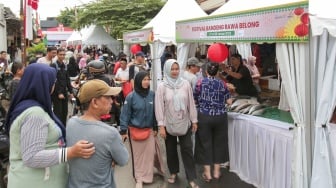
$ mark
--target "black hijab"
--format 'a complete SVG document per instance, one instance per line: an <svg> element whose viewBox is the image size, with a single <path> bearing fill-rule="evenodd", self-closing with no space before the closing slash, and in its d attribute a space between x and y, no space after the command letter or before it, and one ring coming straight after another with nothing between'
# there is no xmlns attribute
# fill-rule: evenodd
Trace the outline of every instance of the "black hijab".
<svg viewBox="0 0 336 188"><path fill-rule="evenodd" d="M39 106L44 109L55 122L62 131L62 137L65 138L65 129L63 124L56 116L52 111L51 92L53 86L56 80L56 69L49 66L45 64L39 63L35 63L30 65L26 68L11 102L10 108L9 108L5 126L8 135L9 133L10 127L14 120L25 110L30 107Z"/></svg>
<svg viewBox="0 0 336 188"><path fill-rule="evenodd" d="M134 91L138 94L143 97L146 97L148 94L150 90L150 87L146 88L146 89L142 87L142 83L143 79L147 76L149 77L149 73L145 71L141 71L137 73L134 79Z"/></svg>

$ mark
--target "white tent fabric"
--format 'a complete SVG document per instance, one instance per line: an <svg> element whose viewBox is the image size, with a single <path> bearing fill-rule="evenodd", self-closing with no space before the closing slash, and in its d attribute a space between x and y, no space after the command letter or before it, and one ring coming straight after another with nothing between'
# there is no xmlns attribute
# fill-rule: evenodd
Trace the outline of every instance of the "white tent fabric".
<svg viewBox="0 0 336 188"><path fill-rule="evenodd" d="M332 188L336 187L336 168L335 155L331 154L336 152L335 140L336 134L332 126L329 122L334 109L336 105L336 55L336 16L333 9L326 0L311 0L309 6L311 28L312 32L311 43L312 61L314 64L314 71L312 72L316 79L316 83L315 94L316 98L315 129L315 136L313 162L311 184L311 188Z"/></svg>
<svg viewBox="0 0 336 188"><path fill-rule="evenodd" d="M82 37L80 33L80 31L73 31L69 38L66 40L67 45L71 45L77 42L80 43L82 39Z"/></svg>
<svg viewBox="0 0 336 188"><path fill-rule="evenodd" d="M114 53L119 53L120 50L121 52L121 42L115 39L108 34L103 28L103 27L96 25L91 25L85 33L83 33L82 38L82 43L84 46L91 45L105 45Z"/></svg>
<svg viewBox="0 0 336 188"><path fill-rule="evenodd" d="M311 40L313 47L313 55L316 79L316 105L315 130L315 138L313 162L313 167L311 185L312 188L317 188L322 187L327 188L331 188L335 187L335 173L331 171L335 170L335 158L331 156L332 149L336 150L334 143L329 140L336 136L335 132L331 132L329 122L336 104L336 55L330 55L332 54L336 54L336 38L332 36L325 30L321 35L313 36L313 40Z"/></svg>
<svg viewBox="0 0 336 188"><path fill-rule="evenodd" d="M153 62L152 64L154 73L153 74L154 80L153 78L154 89L156 89L157 81L162 79L161 70L161 65L160 58L164 51L166 45L176 44L175 36L176 32L175 21L190 19L194 18L203 17L207 15L200 7L195 0L168 0L157 15L147 24L142 28L144 29L149 28L153 28L154 38L154 44L151 45L151 49ZM178 58L178 62L182 65L187 59L179 59L180 54L177 54ZM184 49L182 53L188 53Z"/></svg>
<svg viewBox="0 0 336 188"><path fill-rule="evenodd" d="M262 7L268 7L278 5L291 3L295 2L306 1L304 0L251 0L229 0L229 1L213 12L211 15L218 15L227 13L232 12L236 12L249 10L256 9Z"/></svg>
<svg viewBox="0 0 336 188"><path fill-rule="evenodd" d="M283 87L285 87L285 93L287 98L291 101L290 106L291 113L296 126L294 134L294 153L292 165L292 188L307 188L308 186L307 161L306 144L305 132L306 126L307 113L306 108L307 93L304 86L307 80L309 80L305 68L309 59L309 44L303 43L304 44L292 43L287 44L283 43L277 43L276 46L276 52L280 70L282 77Z"/></svg>
<svg viewBox="0 0 336 188"><path fill-rule="evenodd" d="M306 76L305 65L308 60L309 44L285 44L281 43L276 45L277 51L276 52L280 70L282 77L282 81L285 91L286 96L290 101L294 101L290 105L291 113L296 124L294 140L294 153L292 165L292 188L304 188L308 187L307 157L306 147L306 139L305 132L306 134L307 115L306 106L305 106L307 98L305 89L300 86L305 86ZM284 4L295 2L299 2L303 0L260 0L256 1L246 0L231 0L212 13L211 15L218 15L232 12L236 12ZM238 51L247 52L242 49L241 45L237 45ZM250 53L248 49L247 55Z"/></svg>
<svg viewBox="0 0 336 188"><path fill-rule="evenodd" d="M243 58L248 59L248 57L252 56L252 52L250 43L237 43L236 46L239 53L240 54L241 54Z"/></svg>
<svg viewBox="0 0 336 188"><path fill-rule="evenodd" d="M73 31L73 33L71 35L66 41L68 45L73 44L81 44L83 39L83 36L85 36L90 32L91 32L92 28L93 29L95 28L93 27L89 26L91 27L85 27L83 28L79 31Z"/></svg>
<svg viewBox="0 0 336 188"><path fill-rule="evenodd" d="M175 22L179 20L191 19L193 18L202 17L207 15L201 8L194 0L168 0L157 15L149 22L142 28L153 28L154 36L154 41L158 40L164 43L171 43L176 44L175 37L176 30L175 26Z"/></svg>
<svg viewBox="0 0 336 188"><path fill-rule="evenodd" d="M177 46L177 52L178 56L177 59L179 63L183 70L186 66L187 58L195 56L196 50L198 44L196 43L179 43Z"/></svg>

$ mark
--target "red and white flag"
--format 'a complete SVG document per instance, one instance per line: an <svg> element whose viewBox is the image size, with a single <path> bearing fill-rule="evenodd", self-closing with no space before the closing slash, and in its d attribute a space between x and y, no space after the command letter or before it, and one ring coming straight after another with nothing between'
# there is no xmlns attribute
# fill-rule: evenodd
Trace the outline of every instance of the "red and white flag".
<svg viewBox="0 0 336 188"><path fill-rule="evenodd" d="M27 2L29 6L33 7L32 8L32 9L37 10L38 8L38 6L39 0L26 0L29 2Z"/></svg>
<svg viewBox="0 0 336 188"><path fill-rule="evenodd" d="M24 10L25 14L24 19L25 26L24 24L25 38L27 38L29 40L33 40L33 14L35 9L35 12L38 8L38 4L39 0L24 0Z"/></svg>

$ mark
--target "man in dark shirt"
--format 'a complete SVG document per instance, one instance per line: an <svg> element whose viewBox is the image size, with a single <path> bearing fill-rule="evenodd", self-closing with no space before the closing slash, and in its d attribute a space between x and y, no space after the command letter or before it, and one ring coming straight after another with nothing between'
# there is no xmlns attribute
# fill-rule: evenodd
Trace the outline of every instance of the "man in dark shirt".
<svg viewBox="0 0 336 188"><path fill-rule="evenodd" d="M57 71L57 80L55 84L55 88L53 93L52 96L53 110L57 117L61 120L64 125L66 125L66 123L68 112L68 93L70 94L69 97L71 100L74 96L73 95L73 89L70 82L70 78L67 69L66 65L64 64L65 54L65 49L59 48L57 51L57 61L51 64L50 66L55 68Z"/></svg>
<svg viewBox="0 0 336 188"><path fill-rule="evenodd" d="M145 58L145 54L141 51L140 51L135 54L135 60L133 64L129 67L129 79L132 84L132 88L134 88L134 78L136 74L140 71L145 71L149 68L146 65Z"/></svg>
<svg viewBox="0 0 336 188"><path fill-rule="evenodd" d="M252 77L251 77L249 69L244 65L243 66L242 58L240 54L232 54L230 58L230 62L232 66L232 70L229 68L225 68L224 71L228 76L227 77L227 81L234 85L235 89L235 92L239 95L245 95L254 97L258 97L258 94L256 89L254 85L253 84Z"/></svg>
<svg viewBox="0 0 336 188"><path fill-rule="evenodd" d="M112 86L114 85L114 81L106 74L105 63L99 60L92 60L94 61L90 61L87 66L88 72L90 76L89 76L88 80L97 79L101 80L105 82L110 86Z"/></svg>

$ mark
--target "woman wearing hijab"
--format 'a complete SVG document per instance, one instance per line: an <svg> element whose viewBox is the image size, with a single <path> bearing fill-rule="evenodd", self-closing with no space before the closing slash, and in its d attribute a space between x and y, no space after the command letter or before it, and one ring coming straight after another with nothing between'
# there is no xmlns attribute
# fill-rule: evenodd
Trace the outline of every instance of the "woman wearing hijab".
<svg viewBox="0 0 336 188"><path fill-rule="evenodd" d="M66 164L67 160L77 157L88 158L93 154L95 150L92 143L82 140L78 142L72 147L66 147L65 140L65 129L63 124L55 115L52 111L51 97L56 79L56 70L48 65L42 64L32 64L27 67L18 86L17 91L13 97L8 113L6 121L6 130L9 131L10 143L10 165L8 179L8 188L35 187L62 188L66 187L67 179L67 173Z"/></svg>
<svg viewBox="0 0 336 188"><path fill-rule="evenodd" d="M255 66L256 61L256 57L254 56L250 56L248 57L247 66L250 71L251 76L253 81L253 83L256 88L259 94L261 91L261 89L259 85L260 74L258 69L256 65Z"/></svg>
<svg viewBox="0 0 336 188"><path fill-rule="evenodd" d="M126 98L121 111L120 122L120 133L125 141L130 135L130 141L133 164L133 174L136 181L136 188L142 188L143 183L151 183L153 180L154 170L153 166L157 168L158 172L162 175L164 174L162 158L157 137L157 125L154 110L154 100L155 96L153 91L150 91L150 77L148 71L139 71L134 78L134 89ZM140 135L147 135L141 138L136 137L140 131Z"/></svg>
<svg viewBox="0 0 336 188"><path fill-rule="evenodd" d="M226 102L230 103L230 93L225 83L216 77L220 66L216 63L208 63L206 67L207 76L197 82L194 92L194 96L195 100L198 105L198 115L199 125L197 133L196 131L195 158L196 162L204 166L202 176L205 181L209 182L212 178L219 179L221 175L220 168L220 164L229 161L228 138L228 127L227 110L225 106ZM211 165L213 168L213 177L211 174Z"/></svg>
<svg viewBox="0 0 336 188"><path fill-rule="evenodd" d="M190 186L193 188L197 188L199 186L193 181L197 178L196 176L195 165L193 155L193 145L191 137L192 133L197 130L197 113L193 97L192 89L190 84L188 81L181 78L179 65L175 59L170 59L165 62L164 69L164 80L157 88L155 99L155 112L158 123L160 136L164 138L165 140L168 168L171 175L168 179L168 183L174 183L179 172L179 162L177 148L177 137L179 141L182 159L184 165L186 176Z"/></svg>

